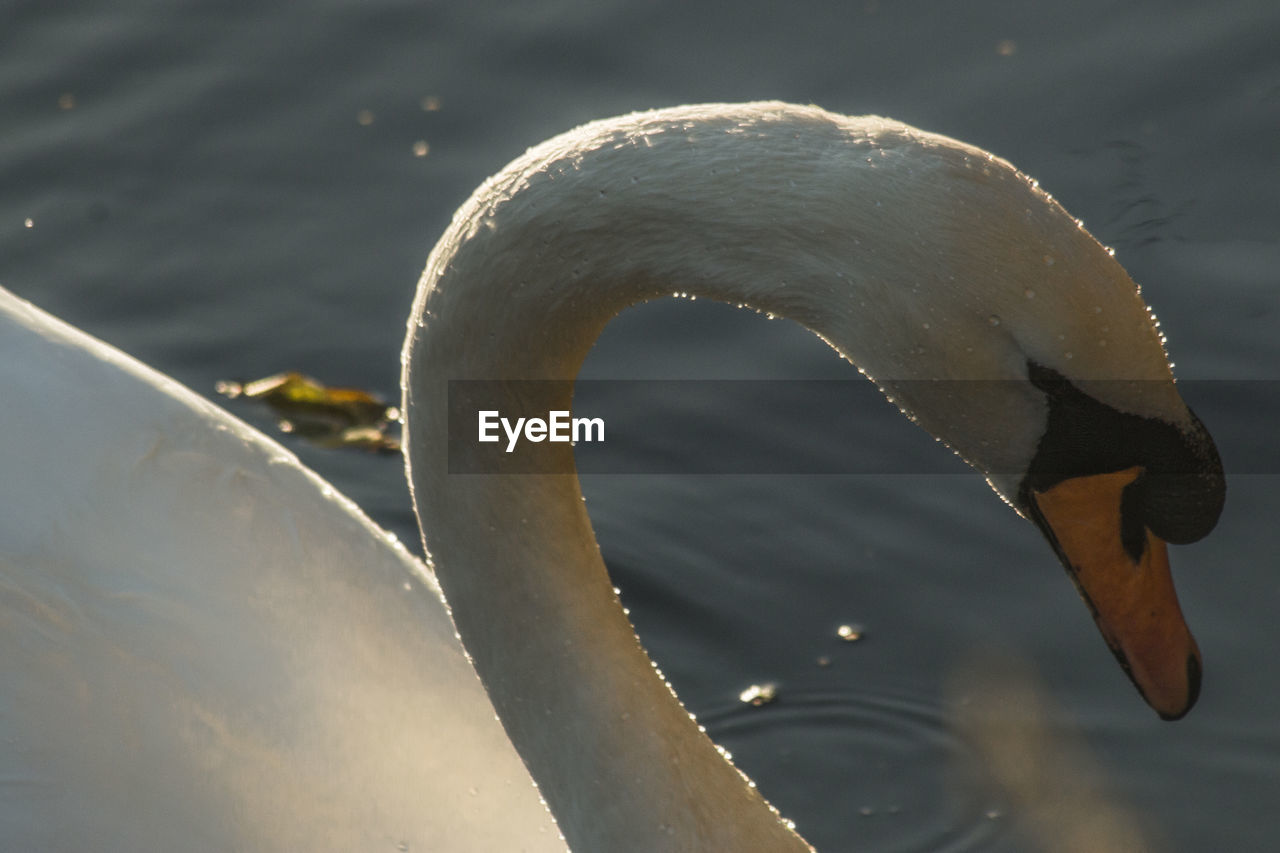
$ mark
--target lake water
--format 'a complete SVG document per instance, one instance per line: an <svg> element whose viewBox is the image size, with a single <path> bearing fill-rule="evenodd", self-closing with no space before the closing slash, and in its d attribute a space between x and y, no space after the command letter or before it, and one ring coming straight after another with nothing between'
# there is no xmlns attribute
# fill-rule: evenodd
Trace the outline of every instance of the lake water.
<svg viewBox="0 0 1280 853"><path fill-rule="evenodd" d="M396 396L403 325L426 253L472 187L531 144L591 118L679 103L780 98L853 114L877 112L986 147L1028 171L1116 251L1160 316L1189 399L1216 436L1230 475L1227 510L1211 538L1172 552L1181 598L1207 663L1203 698L1186 721L1161 724L1127 685L1048 547L971 473L909 424L888 418L775 446L779 470L806 470L811 458L831 458L833 470L862 470L847 457L877 447L922 462L910 472L845 475L590 475L584 486L604 554L645 642L686 703L819 849L896 851L1061 849L1070 829L1106 815L1104 837L1073 849L1132 849L1132 832L1165 851L1273 850L1280 842L1280 670L1275 664L1276 556L1276 380L1280 378L1280 181L1280 6L1271 1L1014 3L654 2L409 3L75 2L5 4L0 21L0 284L212 397L214 381L291 369ZM849 379L851 370L802 329L721 306L669 301L631 310L608 328L585 369L595 379ZM398 459L290 446L407 543L418 539ZM1055 809L1002 788L995 769L1015 762L1038 777ZM727 426L750 422L753 403L726 382L705 385ZM738 692L759 681L779 684L779 701L758 709L739 704ZM706 446L759 441L735 427L705 433ZM837 625L863 626L862 642L840 640ZM265 415L239 406L234 411L269 428ZM1033 718L1041 734L1016 737Z"/></svg>

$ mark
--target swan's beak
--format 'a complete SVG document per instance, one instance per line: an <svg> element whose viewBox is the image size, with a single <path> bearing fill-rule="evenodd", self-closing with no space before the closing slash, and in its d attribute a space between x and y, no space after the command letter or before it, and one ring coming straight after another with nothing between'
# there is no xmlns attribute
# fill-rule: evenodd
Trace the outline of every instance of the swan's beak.
<svg viewBox="0 0 1280 853"><path fill-rule="evenodd" d="M1181 612L1172 581L1165 542L1143 527L1126 537L1122 505L1123 490L1143 472L1139 466L1111 473L1073 477L1034 495L1035 504L1063 561L1090 608L1104 638L1144 698L1163 719L1173 720L1184 716L1195 703L1200 689L1201 663L1199 651Z"/></svg>

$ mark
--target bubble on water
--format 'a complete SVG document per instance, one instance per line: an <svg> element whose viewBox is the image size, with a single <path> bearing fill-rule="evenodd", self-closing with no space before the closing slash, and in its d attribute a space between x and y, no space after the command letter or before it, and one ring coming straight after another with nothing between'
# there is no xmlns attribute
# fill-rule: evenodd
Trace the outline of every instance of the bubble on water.
<svg viewBox="0 0 1280 853"><path fill-rule="evenodd" d="M849 623L838 626L836 630L836 635L841 639L847 642L855 642L863 639L865 632L865 628L861 624L855 623Z"/></svg>

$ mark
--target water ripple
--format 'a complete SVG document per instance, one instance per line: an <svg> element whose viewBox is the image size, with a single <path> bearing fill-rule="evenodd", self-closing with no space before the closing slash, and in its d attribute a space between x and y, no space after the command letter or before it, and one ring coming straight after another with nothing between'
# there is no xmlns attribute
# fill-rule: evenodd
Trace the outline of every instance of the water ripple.
<svg viewBox="0 0 1280 853"><path fill-rule="evenodd" d="M764 708L732 703L704 711L698 716L713 738L731 751L738 766L758 781L762 790L809 841L825 852L852 849L907 853L950 853L993 849L1007 833L1007 803L988 786L976 783L973 775L958 771L981 762L980 752L949 725L944 708L936 699L902 695L869 695L846 688L783 688L776 701Z"/></svg>

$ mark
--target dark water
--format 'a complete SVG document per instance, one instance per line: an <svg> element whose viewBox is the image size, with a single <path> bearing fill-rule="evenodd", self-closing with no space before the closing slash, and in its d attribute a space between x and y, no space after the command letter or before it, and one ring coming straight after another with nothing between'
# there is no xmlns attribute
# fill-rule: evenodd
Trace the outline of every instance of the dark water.
<svg viewBox="0 0 1280 853"><path fill-rule="evenodd" d="M1050 797L1083 819L1109 808L1163 851L1274 850L1280 838L1280 673L1275 665L1275 465L1254 464L1275 433L1275 418L1250 395L1280 377L1280 213L1276 161L1280 127L1280 7L1270 0L1215 3L621 3L137 3L4 3L0 16L0 283L211 396L214 380L290 369L395 395L404 318L427 250L471 188L529 145L589 118L685 102L782 98L849 113L881 113L986 147L1030 172L1119 255L1161 317L1180 376L1218 441L1233 478L1223 522L1207 541L1174 551L1175 573L1208 667L1201 705L1182 723L1160 724L1125 682L1047 547L980 482L903 422L857 431L856 446L833 435L776 451L840 459L875 442L939 457L935 473L828 476L593 475L584 485L605 555L645 640L687 703L811 840L825 850L1024 850L1065 836L1061 826L994 782L989 745L966 711L1010 686L987 653L1015 653L1038 678L1048 747L997 736L1053 780ZM847 379L849 368L801 329L702 302L654 304L630 311L610 327L585 368L593 378ZM297 453L408 542L417 539L398 460L295 447ZM780 684L780 701L758 710L739 706L737 692L762 680ZM728 393L718 405L729 423L750 420L751 401ZM866 640L844 644L833 631L847 621L866 626Z"/></svg>

